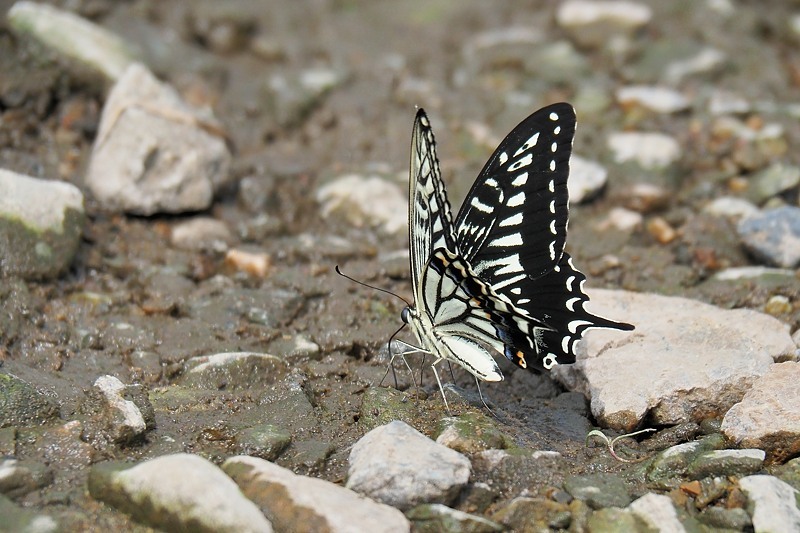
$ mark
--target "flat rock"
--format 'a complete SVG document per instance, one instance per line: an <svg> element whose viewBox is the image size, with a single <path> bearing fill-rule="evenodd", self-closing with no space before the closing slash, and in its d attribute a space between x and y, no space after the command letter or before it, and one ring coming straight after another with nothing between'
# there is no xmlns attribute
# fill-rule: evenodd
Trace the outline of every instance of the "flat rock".
<svg viewBox="0 0 800 533"><path fill-rule="evenodd" d="M654 86L636 85L634 86L625 86L618 89L616 96L617 100L622 106L629 107L635 106L643 108L656 113L667 114L674 113L688 109L691 106L689 100L679 92L673 89L662 86Z"/></svg>
<svg viewBox="0 0 800 533"><path fill-rule="evenodd" d="M159 81L142 64L131 64L113 87L105 104L86 177L86 184L104 209L135 214L178 213L205 209L211 205L215 191L227 181L231 156L215 119L209 114L204 114L185 103L173 88Z"/></svg>
<svg viewBox="0 0 800 533"><path fill-rule="evenodd" d="M766 454L763 450L753 449L732 450L724 449L703 452L697 455L689 465L687 471L690 478L699 479L709 477L750 475L759 472L763 467Z"/></svg>
<svg viewBox="0 0 800 533"><path fill-rule="evenodd" d="M379 228L387 234L396 234L407 229L407 197L398 185L380 177L366 177L358 175L348 175L339 178L319 188L316 199L321 206L321 213L324 218L332 216L340 217L353 226Z"/></svg>
<svg viewBox="0 0 800 533"><path fill-rule="evenodd" d="M652 132L616 132L609 136L607 144L613 154L614 160L618 163L635 162L645 169L660 169L675 163L681 156L681 147L673 137L662 133Z"/></svg>
<svg viewBox="0 0 800 533"><path fill-rule="evenodd" d="M49 49L85 68L99 73L111 81L117 79L134 60L136 55L131 46L118 36L91 22L70 12L52 6L34 2L22 1L13 4L7 15L10 27L18 34L31 36Z"/></svg>
<svg viewBox="0 0 800 533"><path fill-rule="evenodd" d="M229 352L191 358L186 363L186 370L178 383L198 388L235 390L251 388L276 383L288 374L288 366L282 359L270 354L247 352Z"/></svg>
<svg viewBox="0 0 800 533"><path fill-rule="evenodd" d="M766 475L755 475L742 478L739 482L740 489L748 496L748 510L752 518L754 530L758 532L779 532L800 531L800 511L798 507L797 500L800 493L788 484L775 477Z"/></svg>
<svg viewBox="0 0 800 533"><path fill-rule="evenodd" d="M93 466L89 476L88 486L91 496L131 515L136 520L152 527L168 531L229 532L272 532L271 524L261 513L256 505L245 497L234 482L218 466L196 455L182 453L163 456L132 466L107 463Z"/></svg>
<svg viewBox="0 0 800 533"><path fill-rule="evenodd" d="M569 477L564 481L564 489L575 498L582 500L595 509L607 507L625 507L632 501L624 482L620 477L613 474L600 473Z"/></svg>
<svg viewBox="0 0 800 533"><path fill-rule="evenodd" d="M10 374L0 373L0 427L17 426L30 426L41 425L59 417L59 407L47 396L22 379Z"/></svg>
<svg viewBox="0 0 800 533"><path fill-rule="evenodd" d="M179 248L190 250L212 252L225 252L234 241L233 235L224 222L210 217L196 217L181 223L177 224L172 228L171 237L172 244Z"/></svg>
<svg viewBox="0 0 800 533"><path fill-rule="evenodd" d="M64 182L39 179L0 169L0 251L0 276L14 275L29 279L55 277L71 264L80 243L85 217L82 193L74 185Z"/></svg>
<svg viewBox="0 0 800 533"><path fill-rule="evenodd" d="M736 228L744 246L754 255L768 264L774 266L786 268L793 268L800 265L800 207L787 206L761 212L741 220Z"/></svg>
<svg viewBox="0 0 800 533"><path fill-rule="evenodd" d="M447 507L441 504L424 504L414 508L407 512L407 516L414 524L414 531L420 533L458 533L462 532L477 533L489 533L506 531L502 525L482 517Z"/></svg>
<svg viewBox="0 0 800 533"><path fill-rule="evenodd" d="M790 361L772 365L766 373L756 381L740 402L731 407L724 417L721 430L727 437L738 446L763 449L767 452L769 461L781 463L800 452L800 391L797 386L800 381L800 363Z"/></svg>
<svg viewBox="0 0 800 533"><path fill-rule="evenodd" d="M556 21L570 36L577 43L582 46L595 47L608 43L614 36L630 36L637 30L648 24L652 18L652 12L650 8L642 4L628 1L599 1L571 0L561 4L556 14Z"/></svg>
<svg viewBox="0 0 800 533"><path fill-rule="evenodd" d="M222 468L239 486L244 493L261 508L278 531L359 532L363 531L378 532L410 531L410 525L403 513L392 507L374 501L351 490L321 479L297 475L290 470L261 459L245 456L236 456L225 461Z"/></svg>
<svg viewBox="0 0 800 533"><path fill-rule="evenodd" d="M394 421L370 431L353 446L349 458L347 487L372 498L405 511L421 503L452 503L469 479L471 468L469 460L461 454L433 441L404 422Z"/></svg>
<svg viewBox="0 0 800 533"><path fill-rule="evenodd" d="M631 503L628 507L628 511L646 524L655 531L662 533L684 533L686 529L679 519L678 514L669 496L652 493L648 493Z"/></svg>
<svg viewBox="0 0 800 533"><path fill-rule="evenodd" d="M631 431L648 415L652 424L671 425L723 415L731 406L740 401L755 380L766 373L773 361L794 355L796 347L789 334L787 326L773 317L751 310L727 310L689 299L618 291L591 290L589 308L594 313L635 324L636 331L590 330L585 336L575 364L556 367L552 373L570 389L582 392L590 401L591 411L602 426Z"/></svg>

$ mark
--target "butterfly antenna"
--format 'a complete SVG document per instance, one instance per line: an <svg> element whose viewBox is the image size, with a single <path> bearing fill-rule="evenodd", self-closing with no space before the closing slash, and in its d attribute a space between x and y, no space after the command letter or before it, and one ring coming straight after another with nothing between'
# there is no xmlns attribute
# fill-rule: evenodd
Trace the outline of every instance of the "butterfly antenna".
<svg viewBox="0 0 800 533"><path fill-rule="evenodd" d="M403 301L407 305L405 306L411 307L411 304L409 302L399 295L386 289L380 288L355 279L347 275L342 272L338 265L336 265L335 268L336 273L345 278L355 283L371 289L372 289L391 295Z"/></svg>

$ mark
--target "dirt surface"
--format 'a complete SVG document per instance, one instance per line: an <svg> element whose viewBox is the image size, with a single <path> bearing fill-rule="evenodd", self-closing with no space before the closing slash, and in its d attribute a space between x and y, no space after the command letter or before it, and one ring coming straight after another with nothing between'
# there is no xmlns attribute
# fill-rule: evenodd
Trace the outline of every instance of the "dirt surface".
<svg viewBox="0 0 800 533"><path fill-rule="evenodd" d="M600 198L572 208L568 248L592 286L685 295L727 307L762 308L772 295L785 294L799 310L797 285L751 280L725 284L709 279L716 270L755 263L741 249L729 222L700 213L704 201L729 192L731 178L743 168L734 142L714 137L711 118L698 102L687 112L669 116L631 113L614 104L584 113L578 102L609 99L620 84L651 82L658 54L673 46L702 43L723 49L729 59L720 71L687 79L680 90L698 99L720 86L758 102L778 103L796 101L800 68L796 34L788 37L781 19L789 12L784 3L736 3L734 16L710 20L707 5L694 2L653 3L654 20L621 59L606 50L581 50L584 65L559 72L553 64L526 64L513 50L495 60L465 53L483 31L514 26L541 31L541 47L566 37L554 24L555 2L190 2L67 2L67 7L135 43L151 69L195 105L212 107L234 151L232 184L219 193L207 215L225 222L236 236L236 247L268 253L272 269L263 280L232 269L221 253L178 250L170 241L171 228L198 213L141 218L106 212L88 196L88 223L76 261L61 279L40 281L0 280L0 356L5 370L47 392L58 407L58 422L17 427L16 456L46 464L55 474L53 483L24 497L23 505L44 509L75 527L85 524L135 528L122 516L93 501L84 490L89 465L106 459L135 460L186 450L219 461L239 451L236 436L245 428L269 422L292 433L292 444L276 461L297 471L339 482L345 478L349 446L381 420L385 404L426 434L435 435L445 411L431 375L424 375L421 394L415 394L407 372L399 371L401 393L378 388L388 363L380 351L400 323L401 300L351 284L332 271L338 263L352 276L411 299L406 257L407 235L353 227L338 218L322 219L314 194L319 186L342 174L381 175L405 188L411 126L416 106L424 106L432 117L452 204L458 206L497 140L526 115L550 101L575 101L579 120L575 151L610 168L609 184ZM58 59L42 59L41 52L0 25L0 166L19 172L81 185L106 92L104 84L77 75ZM498 416L498 426L523 447L559 451L570 459L570 473L619 469L602 448L587 448L583 441L592 426L585 403L545 378L503 367L507 380L481 389ZM91 434L86 392L98 376L109 374L146 387L157 423L144 440L120 447ZM196 356L233 351L269 352L286 360L285 373L222 384L217 390L182 385L188 360ZM678 166L649 174L612 162L604 139L622 128L674 134L684 152ZM631 232L604 229L601 223L611 208L632 202L627 186L644 179L666 190L666 202L644 213L646 220L659 216L679 232L676 240L661 244L645 225ZM276 76L293 79L320 67L336 73L340 80L331 90L300 102L269 89ZM755 112L748 119L780 122L789 146L797 146L800 125L791 115ZM456 381L474 401L474 381L457 369ZM796 329L800 324L797 310L778 317ZM792 165L800 161L796 149L779 157ZM63 424L74 419L85 424L70 434ZM316 344L319 349L296 349L298 339ZM548 479L538 484L543 491L560 480ZM475 136L476 123L491 133ZM457 404L458 412L479 408ZM0 14L12 4L1 1Z"/></svg>

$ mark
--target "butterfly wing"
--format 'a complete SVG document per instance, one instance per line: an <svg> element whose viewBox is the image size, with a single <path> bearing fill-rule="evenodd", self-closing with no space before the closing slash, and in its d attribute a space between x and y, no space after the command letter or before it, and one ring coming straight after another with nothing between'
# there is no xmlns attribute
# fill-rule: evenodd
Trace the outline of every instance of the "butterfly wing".
<svg viewBox="0 0 800 533"><path fill-rule="evenodd" d="M574 110L569 104L557 103L535 112L518 125L502 142L487 162L467 197L456 219L457 246L477 275L487 282L499 297L511 303L509 324L515 325L507 331L504 355L518 365L528 368L550 369L555 363L574 363L574 345L588 327L633 329L629 324L618 323L589 313L583 306L589 298L583 291L584 275L575 269L568 254L564 253L568 220L568 189L569 162L576 123Z"/></svg>

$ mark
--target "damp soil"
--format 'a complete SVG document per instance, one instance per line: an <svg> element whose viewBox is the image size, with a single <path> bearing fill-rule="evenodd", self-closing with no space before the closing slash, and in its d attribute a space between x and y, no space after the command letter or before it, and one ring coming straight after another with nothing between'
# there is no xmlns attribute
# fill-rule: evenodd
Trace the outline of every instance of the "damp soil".
<svg viewBox="0 0 800 533"><path fill-rule="evenodd" d="M501 64L459 83L466 68L461 49L479 32L498 27L528 25L541 29L545 39L564 39L553 24L553 3L440 2L225 2L107 2L69 2L69 6L143 48L153 70L195 104L211 106L224 127L234 154L232 184L220 192L206 214L223 221L238 234L240 247L269 254L271 271L263 280L232 269L222 254L180 250L171 245L169 229L199 213L142 218L107 212L87 196L88 220L80 249L71 269L57 280L0 279L2 368L43 390L59 405L59 422L17 429L16 456L47 464L55 473L54 483L25 497L24 502L73 524L119 524L123 519L86 496L85 483L91 463L110 459L134 461L184 450L220 461L237 452L236 437L245 428L270 422L292 433L292 444L276 461L296 471L342 482L351 445L380 420L385 404L425 434L435 435L446 412L432 374L418 375L422 360L408 357L416 376L397 364L397 389L382 348L399 325L403 301L354 284L334 274L337 263L351 276L411 300L405 237L321 217L313 193L321 184L344 173L383 174L403 187L415 104L431 112L451 201L457 206L491 150L464 133L471 122L486 124L497 137L523 117L502 104L511 90L533 94L531 110L554 100L572 100L581 82L531 80L518 64ZM717 284L707 281L716 268L751 264L726 224L699 214L699 185L709 173L707 150L693 145L691 117L649 118L639 125L675 134L689 151L680 167L659 177L672 195L659 214L684 233L674 243L660 244L644 229L626 233L601 230L598 222L625 199L624 186L641 178L614 166L606 189L594 202L572 208L568 249L593 286L685 295L728 307L761 308L775 287ZM0 25L0 166L24 173L81 185L103 102L104 86L78 76L58 60L39 60L38 52ZM569 467L540 485L544 491L572 473L620 470L604 449L584 444L592 423L586 404L547 379L503 365L506 381L481 388L500 428L522 447L559 451ZM107 374L145 386L155 409L156 427L141 441L126 446L96 445L65 437L63 423L82 419L87 390L98 376ZM273 383L211 390L179 386L187 360L197 356L232 351L272 352L289 362L289 374ZM272 75L296 76L319 65L338 71L343 81L297 110L278 109L267 88ZM623 124L615 112L582 120L580 108L576 152L601 159L605 135ZM474 380L456 368L452 374L444 367L441 375L461 388L452 410L487 412L477 399ZM792 87L774 83L774 77L734 76L730 88L784 99ZM698 30L690 9L655 7L660 28L673 28L677 37ZM743 6L748 36L761 23L766 47L780 55L789 46L767 31L777 16ZM605 71L608 84L626 81L609 57L593 54L591 71ZM319 351L291 353L297 338L317 344ZM226 23L234 36L225 39L207 28ZM252 221L265 214L271 223L257 227ZM729 35L704 36L726 45ZM12 2L1 1L3 14Z"/></svg>

